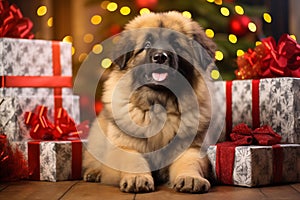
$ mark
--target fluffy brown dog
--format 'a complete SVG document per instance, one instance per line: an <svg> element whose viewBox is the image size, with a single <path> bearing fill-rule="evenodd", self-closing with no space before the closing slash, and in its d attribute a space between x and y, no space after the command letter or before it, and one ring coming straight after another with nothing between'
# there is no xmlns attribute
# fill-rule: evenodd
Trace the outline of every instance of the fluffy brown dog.
<svg viewBox="0 0 300 200"><path fill-rule="evenodd" d="M125 30L119 37L115 39L116 47L114 51L113 62L108 79L104 82L103 99L104 109L95 121L91 128L88 144L83 163L84 167L84 180L99 182L106 184L119 185L121 191L128 192L149 192L155 189L154 184L167 181L179 192L206 192L210 189L209 174L210 169L208 160L205 156L201 156L201 145L210 123L211 116L208 86L204 73L213 62L215 44L208 38L197 23L184 17L179 12L168 12L166 13L152 13L147 15L139 16L126 25Z"/></svg>

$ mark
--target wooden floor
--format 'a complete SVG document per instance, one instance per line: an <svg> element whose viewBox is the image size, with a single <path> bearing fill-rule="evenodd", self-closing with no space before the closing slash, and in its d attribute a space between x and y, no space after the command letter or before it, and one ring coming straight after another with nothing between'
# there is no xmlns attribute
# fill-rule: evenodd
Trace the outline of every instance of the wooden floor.
<svg viewBox="0 0 300 200"><path fill-rule="evenodd" d="M261 200L300 200L300 183L287 185L255 188L250 188L227 186L214 186L209 193L201 194L186 194L174 192L174 191L166 186L158 187L155 192L142 194L126 193L121 193L117 187L107 186L96 183L89 183L81 181L63 181L54 183L52 182L26 181L18 181L20 182L0 183L0 200L11 200L18 199L16 200L28 199L32 200L37 199L46 199L74 200L78 199L83 200L99 199L104 200L108 200L112 199L119 200L148 200L152 199L157 200L177 200L181 199L186 200L194 200L198 199L205 200Z"/></svg>

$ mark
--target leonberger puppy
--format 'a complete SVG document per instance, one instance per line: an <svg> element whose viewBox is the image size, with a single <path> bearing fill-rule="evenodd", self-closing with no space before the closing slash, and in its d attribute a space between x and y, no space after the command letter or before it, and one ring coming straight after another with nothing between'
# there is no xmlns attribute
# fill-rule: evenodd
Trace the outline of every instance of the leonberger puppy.
<svg viewBox="0 0 300 200"><path fill-rule="evenodd" d="M125 30L113 40L114 45L111 59L112 63L108 77L103 86L102 102L104 106L103 110L91 126L88 143L83 162L84 173L83 177L85 181L99 182L112 185L118 185L123 192L150 192L155 190L155 185L166 182L178 192L201 193L208 192L211 186L210 181L210 164L205 154L201 150L201 146L210 124L211 118L211 103L209 91L209 82L208 71L214 64L214 53L216 46L205 34L201 27L194 21L183 16L177 11L161 13L152 13L136 17L125 26Z"/></svg>

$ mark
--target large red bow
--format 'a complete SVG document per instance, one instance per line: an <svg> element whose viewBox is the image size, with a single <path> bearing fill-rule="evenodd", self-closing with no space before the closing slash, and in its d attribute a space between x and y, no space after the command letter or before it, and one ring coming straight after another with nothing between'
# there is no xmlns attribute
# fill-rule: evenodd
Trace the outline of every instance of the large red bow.
<svg viewBox="0 0 300 200"><path fill-rule="evenodd" d="M248 145L252 144L265 145L271 145L278 144L281 140L281 136L279 135L275 132L273 130L270 126L266 125L263 126L256 129L252 131L246 124L240 123L242 124L239 124L234 127L230 136L231 139L235 145Z"/></svg>
<svg viewBox="0 0 300 200"><path fill-rule="evenodd" d="M33 26L33 24L28 18L24 18L20 10L21 9L18 9L16 5L9 5L8 1L0 1L0 37L24 38L32 39L35 36L30 32Z"/></svg>
<svg viewBox="0 0 300 200"><path fill-rule="evenodd" d="M269 37L262 40L262 44L255 47L254 50L250 49L244 55L237 58L238 70L234 71L238 79L252 79L261 78L284 77L300 77L300 45L292 38L287 34L283 34L280 38L277 45L275 40L273 37Z"/></svg>
<svg viewBox="0 0 300 200"><path fill-rule="evenodd" d="M35 112L26 112L24 117L25 119L25 124L31 126L30 135L33 139L50 140L68 140L82 138L86 138L89 128L88 121L85 121L80 124L76 126L76 124L72 118L68 114L66 110L60 107L57 112L57 116L55 116L55 120L54 124L50 122L47 116L47 111L48 111L47 107L43 106L37 106Z"/></svg>

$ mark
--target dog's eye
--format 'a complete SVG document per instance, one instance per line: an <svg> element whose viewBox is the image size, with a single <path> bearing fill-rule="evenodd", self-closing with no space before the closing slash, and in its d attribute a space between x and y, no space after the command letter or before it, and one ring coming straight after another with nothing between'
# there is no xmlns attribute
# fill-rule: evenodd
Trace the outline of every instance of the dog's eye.
<svg viewBox="0 0 300 200"><path fill-rule="evenodd" d="M144 45L144 48L147 49L151 47L151 42L150 41L146 41Z"/></svg>

